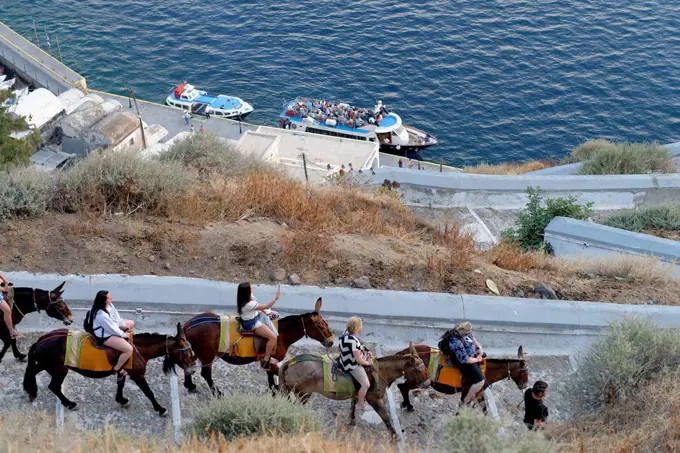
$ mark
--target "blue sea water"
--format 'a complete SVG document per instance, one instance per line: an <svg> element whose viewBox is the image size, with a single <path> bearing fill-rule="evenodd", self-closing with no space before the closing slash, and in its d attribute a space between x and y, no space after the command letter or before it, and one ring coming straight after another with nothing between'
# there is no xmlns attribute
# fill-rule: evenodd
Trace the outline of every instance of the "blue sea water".
<svg viewBox="0 0 680 453"><path fill-rule="evenodd" d="M377 98L402 116L405 123L427 130L443 142L423 153L424 159L457 165L562 156L587 138L606 137L618 140L671 142L680 138L680 1L588 0L458 0L357 0L350 2L323 0L295 2L230 0L194 1L164 0L0 0L0 20L34 41L33 20L37 21L41 43L47 27L54 53L58 36L65 63L86 77L90 87L122 94L130 84L140 98L162 102L173 85L184 79L213 93L234 94L252 103L256 110L249 122L277 124L283 100L300 95L326 98L371 107Z"/></svg>

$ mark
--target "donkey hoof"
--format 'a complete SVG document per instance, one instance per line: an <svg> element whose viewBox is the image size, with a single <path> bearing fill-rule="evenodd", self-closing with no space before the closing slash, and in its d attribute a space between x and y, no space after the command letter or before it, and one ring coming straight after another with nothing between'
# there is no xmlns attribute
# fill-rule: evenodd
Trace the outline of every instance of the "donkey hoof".
<svg viewBox="0 0 680 453"><path fill-rule="evenodd" d="M158 411L159 416L165 418L167 415L167 409L163 408L160 408Z"/></svg>
<svg viewBox="0 0 680 453"><path fill-rule="evenodd" d="M188 392L193 393L198 393L198 390L196 385L190 386L186 386L185 384L185 388L187 388Z"/></svg>
<svg viewBox="0 0 680 453"><path fill-rule="evenodd" d="M63 405L68 409L73 411L77 411L78 410L77 405L78 404L74 402L70 402L70 403Z"/></svg>
<svg viewBox="0 0 680 453"><path fill-rule="evenodd" d="M128 399L124 398L117 402L121 405L122 408L125 408L129 407L130 403Z"/></svg>
<svg viewBox="0 0 680 453"><path fill-rule="evenodd" d="M16 356L16 360L20 362L25 362L27 357L27 355L25 354L18 354L20 355Z"/></svg>

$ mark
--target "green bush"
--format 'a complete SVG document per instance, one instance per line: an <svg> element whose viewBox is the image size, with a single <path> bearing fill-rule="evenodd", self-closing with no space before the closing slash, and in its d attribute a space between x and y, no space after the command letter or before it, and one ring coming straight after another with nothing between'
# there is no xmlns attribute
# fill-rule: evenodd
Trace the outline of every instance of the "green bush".
<svg viewBox="0 0 680 453"><path fill-rule="evenodd" d="M669 204L665 205L632 210L624 210L608 216L598 221L605 225L623 229L631 231L638 232L649 229L655 229L669 231L680 231L680 204Z"/></svg>
<svg viewBox="0 0 680 453"><path fill-rule="evenodd" d="M273 397L267 393L258 395L248 394L243 394L212 400L207 406L195 412L192 428L201 437L209 437L216 433L221 435L230 440L238 437L258 435L269 433L282 434L294 434L318 431L322 428L321 417L301 404L283 396Z"/></svg>
<svg viewBox="0 0 680 453"><path fill-rule="evenodd" d="M68 171L58 174L56 182L56 190L52 205L55 209L70 212L82 210L96 210L104 212L163 212L172 203L181 202L181 198L197 181L196 173L175 162L162 162L142 158L139 154L132 152L97 153L78 163Z"/></svg>
<svg viewBox="0 0 680 453"><path fill-rule="evenodd" d="M583 220L587 219L592 213L592 203L580 205L575 197L547 199L544 204L540 187L528 187L526 192L528 199L527 206L520 211L516 228L505 231L501 234L508 239L517 242L524 248L528 250L546 250L543 238L545 229L553 218L559 216Z"/></svg>
<svg viewBox="0 0 680 453"><path fill-rule="evenodd" d="M584 175L610 175L633 174L645 174L651 172L658 172L669 173L674 171L671 153L665 148L657 143L646 144L642 143L614 143L607 140L589 140L575 149L567 159L570 162L584 162L580 172Z"/></svg>
<svg viewBox="0 0 680 453"><path fill-rule="evenodd" d="M40 172L34 168L28 167L8 171L2 175L2 182L0 185L0 218L19 216L37 216L43 214L47 209L52 195L54 178L48 174Z"/></svg>
<svg viewBox="0 0 680 453"><path fill-rule="evenodd" d="M501 437L499 432L501 425L489 416L485 416L478 411L465 408L461 408L460 414L450 418L442 429L442 442L438 450L449 453L548 453L557 451L555 445L537 433L530 433L523 426L519 433L509 430L505 430L505 436Z"/></svg>
<svg viewBox="0 0 680 453"><path fill-rule="evenodd" d="M194 133L181 140L176 141L169 150L160 156L162 162L179 162L186 166L197 170L201 178L208 179L213 176L218 175L228 177L237 176L247 171L274 167L252 156L247 155L239 151L232 145L226 143L213 133Z"/></svg>
<svg viewBox="0 0 680 453"><path fill-rule="evenodd" d="M611 323L605 336L590 347L587 353L580 361L577 374L567 381L567 393L572 410L575 414L592 412L610 402L623 401L637 394L647 381L667 371L672 371L678 368L680 351L680 333L674 329L661 329L652 320L629 317L625 317L620 320Z"/></svg>

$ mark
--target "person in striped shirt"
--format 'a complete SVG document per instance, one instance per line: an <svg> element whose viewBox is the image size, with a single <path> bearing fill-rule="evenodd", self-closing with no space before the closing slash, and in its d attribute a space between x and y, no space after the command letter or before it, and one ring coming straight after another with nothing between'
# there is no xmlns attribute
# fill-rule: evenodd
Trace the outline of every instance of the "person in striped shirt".
<svg viewBox="0 0 680 453"><path fill-rule="evenodd" d="M365 410L365 398L370 386L370 382L368 376L364 367L372 365L373 354L364 346L357 336L363 330L363 324L361 318L357 317L350 317L347 322L346 332L339 339L339 346L340 354L338 362L341 369L346 372L349 372L360 385L357 398L357 404L360 410Z"/></svg>

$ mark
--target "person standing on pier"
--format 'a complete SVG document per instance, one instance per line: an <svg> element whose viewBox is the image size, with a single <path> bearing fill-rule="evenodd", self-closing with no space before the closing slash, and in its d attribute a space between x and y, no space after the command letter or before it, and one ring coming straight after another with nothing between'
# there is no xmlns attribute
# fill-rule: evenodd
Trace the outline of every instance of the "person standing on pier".
<svg viewBox="0 0 680 453"><path fill-rule="evenodd" d="M202 124L200 127L200 132L203 133L204 133L204 128Z"/></svg>
<svg viewBox="0 0 680 453"><path fill-rule="evenodd" d="M190 127L190 133L194 133L195 131L193 124L191 124Z"/></svg>
<svg viewBox="0 0 680 453"><path fill-rule="evenodd" d="M185 126L190 124L191 114L190 116L189 112L185 112L184 115Z"/></svg>

